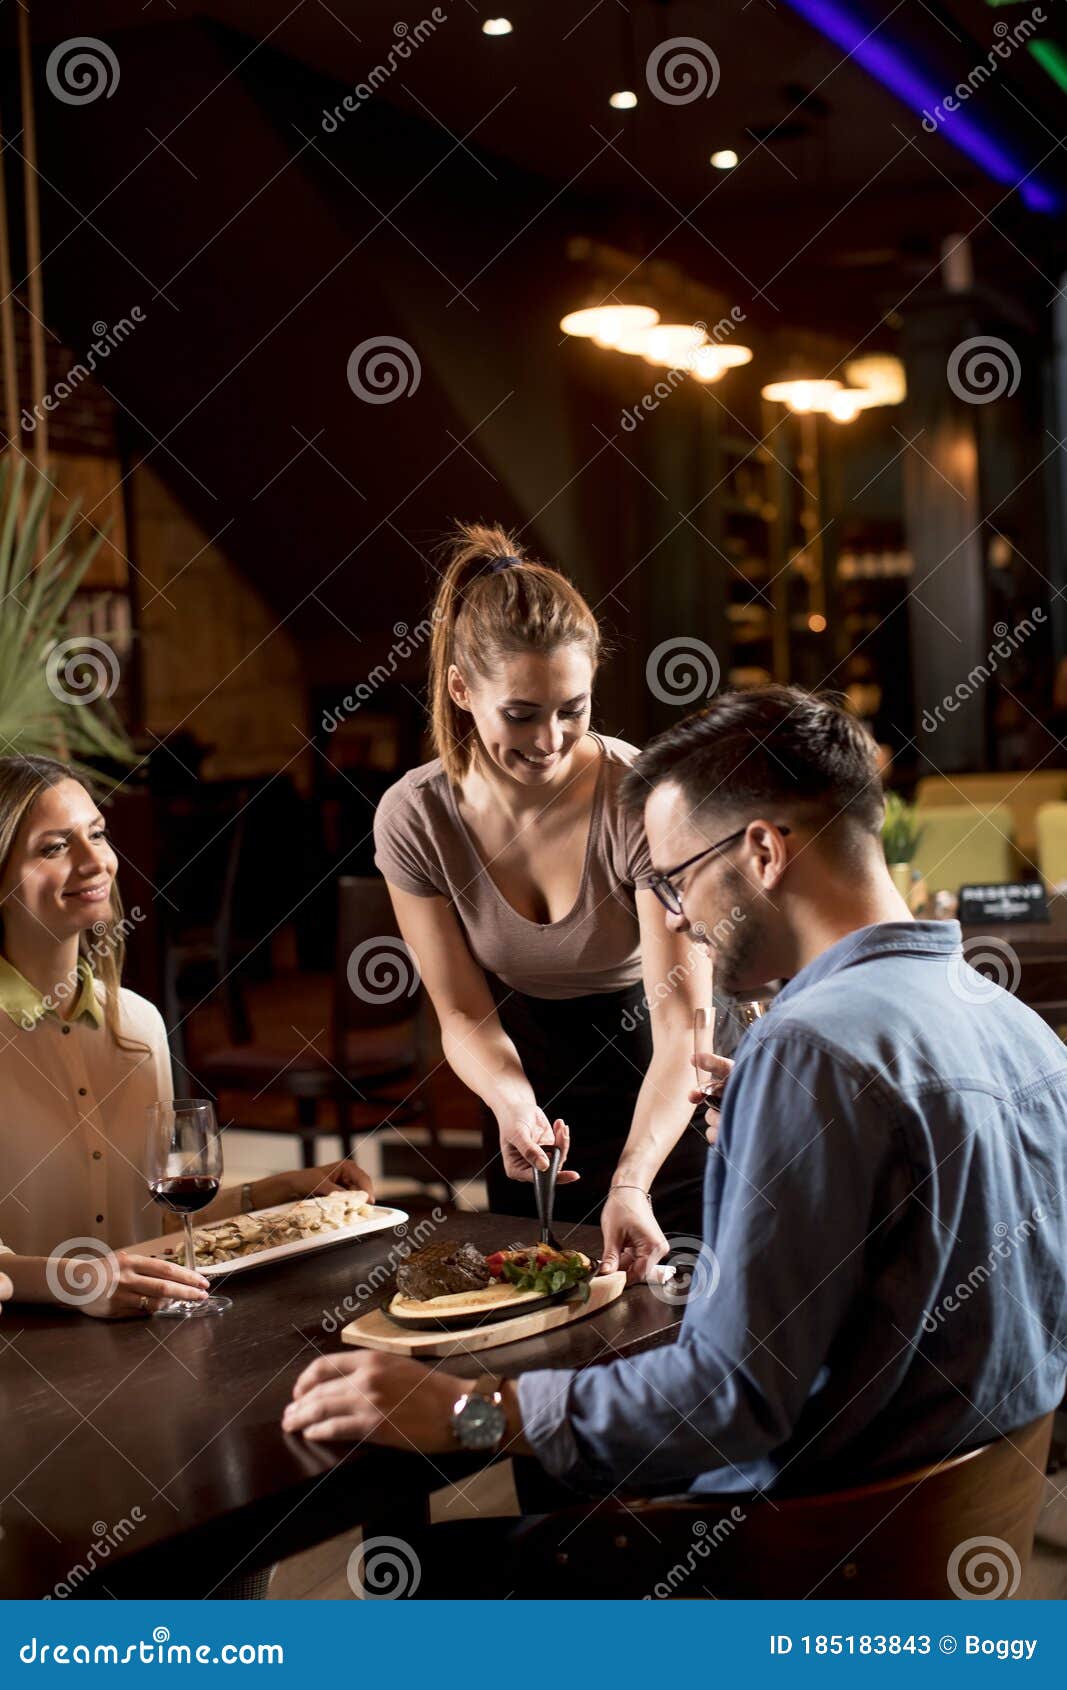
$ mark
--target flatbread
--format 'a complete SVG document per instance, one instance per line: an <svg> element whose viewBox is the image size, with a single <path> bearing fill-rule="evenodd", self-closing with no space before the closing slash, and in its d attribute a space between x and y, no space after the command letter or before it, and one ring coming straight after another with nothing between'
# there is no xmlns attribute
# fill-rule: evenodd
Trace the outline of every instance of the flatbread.
<svg viewBox="0 0 1067 1690"><path fill-rule="evenodd" d="M373 1206L367 1191L349 1190L308 1198L275 1209L237 1215L193 1231L196 1266L214 1265L339 1229L371 1215ZM184 1245L178 1241L162 1253L166 1259L184 1262Z"/></svg>

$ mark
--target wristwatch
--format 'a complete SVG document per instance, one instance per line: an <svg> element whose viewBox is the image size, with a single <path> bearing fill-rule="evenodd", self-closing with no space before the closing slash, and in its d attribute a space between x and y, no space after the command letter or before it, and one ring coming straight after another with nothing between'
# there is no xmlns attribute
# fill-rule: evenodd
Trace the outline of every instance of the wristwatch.
<svg viewBox="0 0 1067 1690"><path fill-rule="evenodd" d="M493 1375L487 1375L478 1381L474 1390L459 1397L452 1406L451 1417L453 1434L460 1446L467 1450L479 1452L496 1452L502 1443L507 1427L507 1420L500 1387L503 1381Z"/></svg>
<svg viewBox="0 0 1067 1690"><path fill-rule="evenodd" d="M251 1212L254 1207L254 1202L252 1192L252 1185L249 1181L241 1185L240 1206L240 1212L246 1214Z"/></svg>

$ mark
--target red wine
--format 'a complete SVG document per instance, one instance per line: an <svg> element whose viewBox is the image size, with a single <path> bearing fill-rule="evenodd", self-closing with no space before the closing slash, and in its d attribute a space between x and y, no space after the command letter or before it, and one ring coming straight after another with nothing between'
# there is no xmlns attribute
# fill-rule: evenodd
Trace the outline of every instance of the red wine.
<svg viewBox="0 0 1067 1690"><path fill-rule="evenodd" d="M218 1177L206 1175L189 1175L163 1178L149 1183L153 1198L163 1206L175 1213L193 1213L203 1208L213 1200L219 1189L220 1181Z"/></svg>

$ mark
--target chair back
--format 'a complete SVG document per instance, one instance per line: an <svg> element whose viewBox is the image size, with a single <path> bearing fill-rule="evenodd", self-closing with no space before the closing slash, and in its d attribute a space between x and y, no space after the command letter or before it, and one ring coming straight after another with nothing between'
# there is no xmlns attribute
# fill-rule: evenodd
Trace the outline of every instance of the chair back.
<svg viewBox="0 0 1067 1690"><path fill-rule="evenodd" d="M1044 768L1029 773L997 772L927 776L919 781L915 800L919 808L975 804L981 807L1004 805L1009 809L1012 819L1011 832L1024 864L1035 861L1037 845L1036 816L1041 805L1067 799L1067 770Z"/></svg>
<svg viewBox="0 0 1067 1690"><path fill-rule="evenodd" d="M1038 810L1036 819L1037 839L1037 859L1042 879L1050 888L1067 882L1067 803L1056 802L1044 805Z"/></svg>
<svg viewBox="0 0 1067 1690"><path fill-rule="evenodd" d="M931 894L946 889L956 893L963 884L1004 883L1012 881L1015 872L1011 833L1012 824L1010 811L1003 805L977 809L967 803L959 806L924 807L918 814L922 832L913 865L922 875Z"/></svg>
<svg viewBox="0 0 1067 1690"><path fill-rule="evenodd" d="M965 1454L860 1487L817 1495L749 1498L725 1495L600 1503L544 1517L520 1535L519 1597L576 1596L796 1599L920 1599L1015 1595L1030 1557L1037 1518L1042 1504L1053 1417L1049 1414L1015 1432Z"/></svg>
<svg viewBox="0 0 1067 1690"><path fill-rule="evenodd" d="M334 1029L339 1042L347 1033L394 1027L415 1021L422 992L417 963L400 936L386 882L379 877L345 877L337 881L337 939L334 987Z"/></svg>

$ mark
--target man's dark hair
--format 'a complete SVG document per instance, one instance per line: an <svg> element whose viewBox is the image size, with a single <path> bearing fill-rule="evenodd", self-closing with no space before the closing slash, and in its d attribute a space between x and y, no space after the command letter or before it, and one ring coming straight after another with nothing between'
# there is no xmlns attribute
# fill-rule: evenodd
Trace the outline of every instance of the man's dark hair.
<svg viewBox="0 0 1067 1690"><path fill-rule="evenodd" d="M883 820L883 797L875 742L859 720L833 699L785 686L768 686L720 695L708 707L681 720L649 744L623 780L622 797L628 807L640 813L652 788L669 781L680 786L695 816L707 808L730 815L766 811L787 803L794 813L798 804L824 823L846 816L867 832L878 834Z"/></svg>

